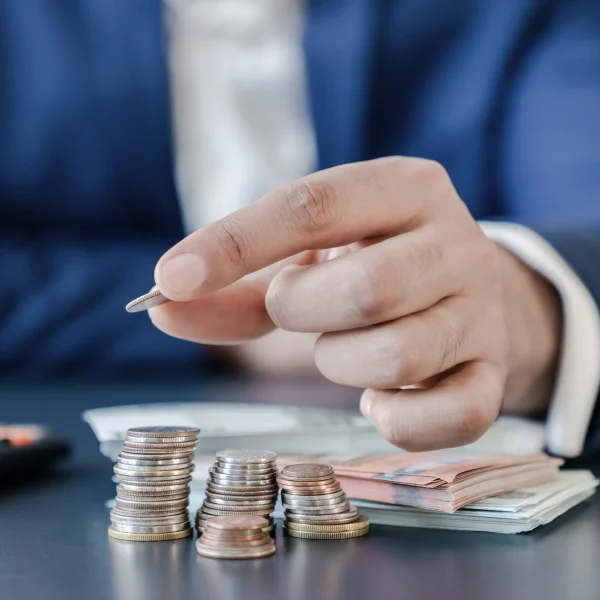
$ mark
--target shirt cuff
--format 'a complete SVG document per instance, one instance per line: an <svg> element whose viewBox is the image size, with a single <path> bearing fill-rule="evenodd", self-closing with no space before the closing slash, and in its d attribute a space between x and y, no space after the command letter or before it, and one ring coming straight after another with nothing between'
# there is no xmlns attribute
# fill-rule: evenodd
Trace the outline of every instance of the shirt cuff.
<svg viewBox="0 0 600 600"><path fill-rule="evenodd" d="M600 385L600 312L591 294L573 270L551 245L537 233L527 227L513 223L479 222L480 227L490 239L508 249L527 265L538 272L553 284L561 298L563 309L563 338L555 387L551 396L545 430L546 446L551 453L566 457L575 457L582 453Z"/></svg>

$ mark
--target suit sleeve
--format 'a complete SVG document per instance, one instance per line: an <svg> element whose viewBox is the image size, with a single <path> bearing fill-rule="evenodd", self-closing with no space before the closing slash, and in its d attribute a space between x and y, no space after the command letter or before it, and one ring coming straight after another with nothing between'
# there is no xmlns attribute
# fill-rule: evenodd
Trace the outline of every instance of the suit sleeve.
<svg viewBox="0 0 600 600"><path fill-rule="evenodd" d="M202 348L167 336L156 330L145 314L127 314L124 307L129 300L148 291L153 282L148 279L158 258L170 242L111 241L75 240L5 236L0 241L0 268L2 292L0 296L0 376L4 380L31 380L72 376L93 378L135 376L188 373L198 364Z"/></svg>
<svg viewBox="0 0 600 600"><path fill-rule="evenodd" d="M506 104L502 108L498 155L497 193L500 210L499 218L518 222L529 227L545 238L571 267L600 307L600 3L594 0L573 0L555 3L554 13L530 40L529 49L515 67ZM598 402L589 424L585 453L600 452L600 402Z"/></svg>

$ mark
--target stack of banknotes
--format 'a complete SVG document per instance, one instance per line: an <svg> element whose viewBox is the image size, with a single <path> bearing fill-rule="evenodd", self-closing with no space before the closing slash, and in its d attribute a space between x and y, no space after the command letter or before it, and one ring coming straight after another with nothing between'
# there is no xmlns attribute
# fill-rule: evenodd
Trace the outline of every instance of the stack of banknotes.
<svg viewBox="0 0 600 600"><path fill-rule="evenodd" d="M359 500L351 500L370 520L372 524L396 526L504 533L520 533L530 531L538 527L549 523L569 510L583 502L595 493L598 481L589 470L568 470L559 472L558 478L551 482L480 500L450 514L437 511Z"/></svg>
<svg viewBox="0 0 600 600"><path fill-rule="evenodd" d="M562 460L543 454L481 456L457 452L432 452L415 454L397 453L355 456L289 455L280 456L277 463L280 467L300 460L326 462L332 465L340 482L353 502L368 516L373 524L394 525L514 533L530 530L540 525L547 523L593 494L599 481L588 471L559 471Z"/></svg>

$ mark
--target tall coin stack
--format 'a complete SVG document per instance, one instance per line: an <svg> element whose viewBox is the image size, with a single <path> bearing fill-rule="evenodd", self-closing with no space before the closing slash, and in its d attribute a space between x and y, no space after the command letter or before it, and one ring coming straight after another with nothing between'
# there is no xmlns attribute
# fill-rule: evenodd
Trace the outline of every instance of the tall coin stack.
<svg viewBox="0 0 600 600"><path fill-rule="evenodd" d="M278 483L282 490L282 502L285 510L284 531L290 536L308 539L324 539L335 540L359 537L369 532L369 520L357 511L348 501L345 494L335 476L333 468L329 465L306 463L286 466L281 472L278 478Z"/></svg>
<svg viewBox="0 0 600 600"><path fill-rule="evenodd" d="M203 534L196 542L197 552L204 556L223 559L246 559L261 558L273 555L276 549L274 540L264 531L268 523L265 518L254 516L222 516L209 519Z"/></svg>
<svg viewBox="0 0 600 600"><path fill-rule="evenodd" d="M217 453L213 466L209 471L206 493L206 499L196 515L196 528L199 534L205 530L209 518L220 516L255 516L264 517L268 520L263 530L267 533L273 531L275 524L272 515L276 504L278 491L277 480L276 454L266 450L225 450Z"/></svg>
<svg viewBox="0 0 600 600"><path fill-rule="evenodd" d="M111 537L131 541L154 541L179 539L191 535L192 531L187 508L195 448L198 441L199 429L188 427L139 427L129 429L114 470L118 478L116 505L110 514L111 523L108 532Z"/></svg>

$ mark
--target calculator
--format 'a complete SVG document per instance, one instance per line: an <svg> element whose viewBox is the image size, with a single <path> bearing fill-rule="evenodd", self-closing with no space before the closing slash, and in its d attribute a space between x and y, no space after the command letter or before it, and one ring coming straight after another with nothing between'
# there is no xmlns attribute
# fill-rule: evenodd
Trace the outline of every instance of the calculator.
<svg viewBox="0 0 600 600"><path fill-rule="evenodd" d="M49 428L39 425L30 424L18 425L6 425L0 424L0 489L5 488L10 481L34 477L43 473L66 459L70 452L70 446L66 441L55 437Z"/></svg>

